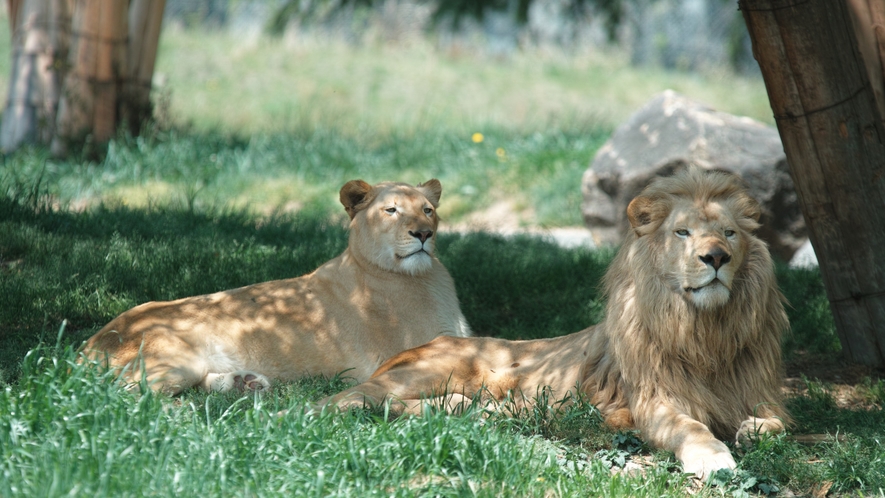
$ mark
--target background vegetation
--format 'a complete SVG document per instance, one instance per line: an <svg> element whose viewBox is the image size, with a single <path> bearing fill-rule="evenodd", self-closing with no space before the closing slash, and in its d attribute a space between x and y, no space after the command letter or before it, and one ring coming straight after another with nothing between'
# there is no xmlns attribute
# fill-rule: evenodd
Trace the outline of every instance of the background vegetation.
<svg viewBox="0 0 885 498"><path fill-rule="evenodd" d="M714 485L701 490L681 473L671 454L650 451L634 434L608 432L592 407L583 402L558 412L541 410L479 422L475 416L451 417L434 414L387 423L381 413L303 415L304 404L341 389L347 379L311 379L279 386L262 398L189 392L175 399L124 392L99 370L74 364L76 346L114 316L143 301L174 298L303 274L342 251L347 239L336 190L348 179L422 181L435 176L444 182L442 216L458 228L489 217L502 202L523 226L579 225L580 176L617 122L652 95L668 86L732 112L767 120L770 113L760 81L713 74L694 75L630 68L615 53L553 54L526 52L503 61L477 53L435 50L427 44L345 46L336 42L304 43L170 29L164 34L158 67L163 83L157 124L140 139L120 135L106 151L85 150L62 162L36 148L1 159L0 181L0 496L114 495L407 496L539 496L606 495L653 496L770 494L779 492L881 495L885 484L885 451L881 447L885 382L870 377L858 388L864 403L846 408L826 382L803 380L789 403L796 419L793 434L834 434L808 446L786 436L762 441L739 453L739 471L715 476ZM598 283L613 252L562 248L540 238L448 230L439 237L439 255L454 276L464 312L477 333L510 338L550 337L579 330L601 318ZM784 342L787 357L834 353L839 350L819 273L778 267L778 279L789 300L793 333Z"/></svg>

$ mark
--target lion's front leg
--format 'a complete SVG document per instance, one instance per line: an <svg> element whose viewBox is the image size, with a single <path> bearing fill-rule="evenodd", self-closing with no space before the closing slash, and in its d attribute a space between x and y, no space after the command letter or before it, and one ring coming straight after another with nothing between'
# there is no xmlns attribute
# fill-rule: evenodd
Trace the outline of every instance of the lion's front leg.
<svg viewBox="0 0 885 498"><path fill-rule="evenodd" d="M650 409L646 409L636 423L645 438L655 446L674 452L678 460L682 462L684 471L705 479L718 469L732 469L736 468L736 463L728 447L714 436L707 426L670 406L661 402Z"/></svg>

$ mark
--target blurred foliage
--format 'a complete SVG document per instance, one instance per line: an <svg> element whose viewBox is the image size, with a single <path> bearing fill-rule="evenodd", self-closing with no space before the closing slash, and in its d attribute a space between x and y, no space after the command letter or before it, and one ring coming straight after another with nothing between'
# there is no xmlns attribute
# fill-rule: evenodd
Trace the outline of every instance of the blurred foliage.
<svg viewBox="0 0 885 498"><path fill-rule="evenodd" d="M529 10L533 0L420 0L433 8L430 25L433 29L443 27L452 31L458 30L466 19L472 19L481 22L489 12L505 12L511 15L517 24L524 25L529 21ZM381 2L375 0L287 0L274 12L267 26L267 32L277 35L282 34L288 23L293 21L304 22L313 20L324 19L331 15L353 9L370 8ZM607 30L609 37L613 39L616 31L624 19L627 5L637 0L569 0L566 8L573 17L578 18L594 14L601 17Z"/></svg>

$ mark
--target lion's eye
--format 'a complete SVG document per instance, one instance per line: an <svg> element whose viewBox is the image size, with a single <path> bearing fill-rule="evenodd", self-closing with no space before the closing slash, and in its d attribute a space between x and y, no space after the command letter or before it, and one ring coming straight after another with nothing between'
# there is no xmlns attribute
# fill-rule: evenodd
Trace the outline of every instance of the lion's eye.
<svg viewBox="0 0 885 498"><path fill-rule="evenodd" d="M389 214L394 214L397 212L397 208L395 207L390 207L385 209L385 211Z"/></svg>
<svg viewBox="0 0 885 498"><path fill-rule="evenodd" d="M725 236L729 238L734 236L736 232L733 230L725 230L724 233Z"/></svg>
<svg viewBox="0 0 885 498"><path fill-rule="evenodd" d="M423 210L425 214L429 216L433 213L433 209L428 207L425 207Z"/></svg>
<svg viewBox="0 0 885 498"><path fill-rule="evenodd" d="M675 231L676 235L680 237L686 237L689 235L689 231L685 229L680 229Z"/></svg>

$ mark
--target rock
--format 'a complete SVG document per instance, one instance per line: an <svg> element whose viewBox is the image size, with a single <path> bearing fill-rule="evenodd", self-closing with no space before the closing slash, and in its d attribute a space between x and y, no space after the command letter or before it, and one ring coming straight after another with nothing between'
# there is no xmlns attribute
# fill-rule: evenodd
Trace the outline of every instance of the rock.
<svg viewBox="0 0 885 498"><path fill-rule="evenodd" d="M788 261L807 238L806 228L778 133L775 129L751 119L717 111L669 90L655 97L615 130L608 142L599 150L582 180L583 203L582 208L584 220L598 245L619 244L627 227L626 206L655 176L668 176L692 164L705 168L729 171L742 177L753 195L763 206L762 227L757 234L769 243L772 253L781 260Z"/></svg>
<svg viewBox="0 0 885 498"><path fill-rule="evenodd" d="M818 261L810 240L806 240L794 254L789 263L790 268L814 268L819 266Z"/></svg>

